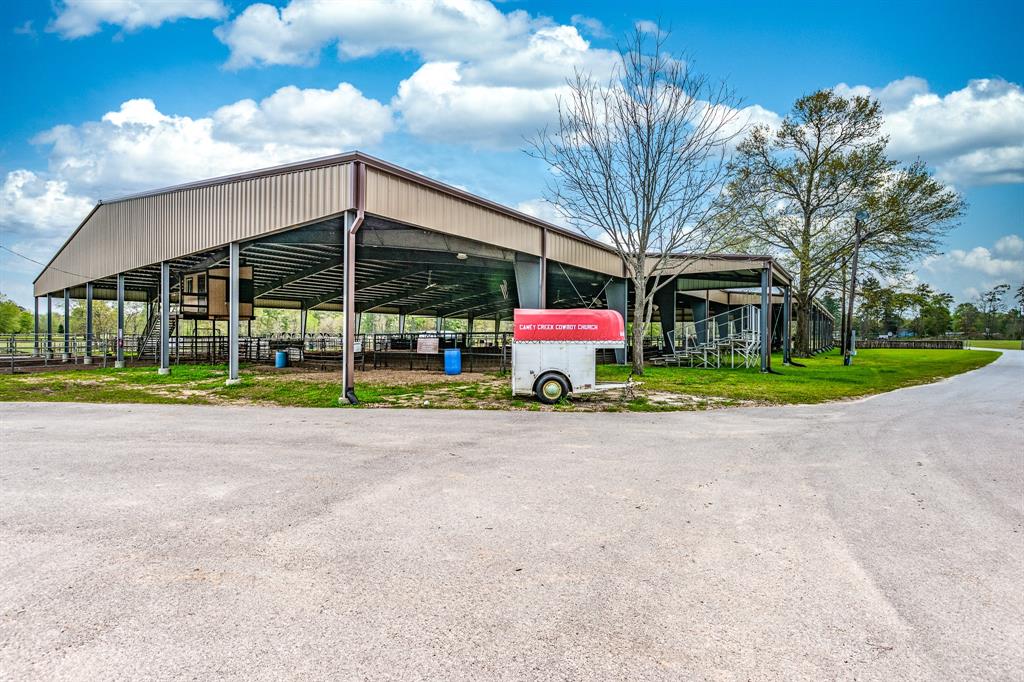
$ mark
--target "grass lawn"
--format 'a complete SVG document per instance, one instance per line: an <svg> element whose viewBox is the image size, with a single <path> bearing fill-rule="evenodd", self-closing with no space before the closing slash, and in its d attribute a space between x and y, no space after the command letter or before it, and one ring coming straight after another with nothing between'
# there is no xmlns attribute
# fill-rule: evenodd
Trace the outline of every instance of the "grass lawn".
<svg viewBox="0 0 1024 682"><path fill-rule="evenodd" d="M844 367L836 351L801 361L806 367L784 367L778 355L772 362L778 374L765 375L754 369L706 369L650 367L641 379L642 385L627 394L619 391L584 397L549 409L569 411L651 411L693 409L744 404L779 404L812 403L862 396L933 381L983 366L999 356L995 351L877 349L860 351L852 367ZM225 387L226 370L223 365L183 365L174 367L170 375L160 376L152 366L122 369L104 368L0 376L0 401L60 401L130 403L257 404L310 407L338 407L339 377L334 373L266 369L262 367L244 367L239 385ZM537 402L512 396L507 377L491 374L467 374L449 378L435 372L357 372L357 391L363 406L492 409L542 409ZM624 381L629 373L626 367L604 365L597 368L600 381Z"/></svg>
<svg viewBox="0 0 1024 682"><path fill-rule="evenodd" d="M908 386L928 383L986 365L998 357L998 353L985 351L940 350L867 349L858 351L851 367L844 367L839 351L824 353L811 358L796 360L805 367L784 366L780 355L773 356L772 365L776 374L761 374L758 369L703 369L664 367L649 367L641 379L647 391L659 391L714 398L777 404L814 403L870 395ZM604 381L623 381L628 373L628 367L599 366L598 379Z"/></svg>
<svg viewBox="0 0 1024 682"><path fill-rule="evenodd" d="M977 340L969 340L968 343L971 347L978 348L998 349L1009 350L1022 350L1022 340L991 340L979 339Z"/></svg>

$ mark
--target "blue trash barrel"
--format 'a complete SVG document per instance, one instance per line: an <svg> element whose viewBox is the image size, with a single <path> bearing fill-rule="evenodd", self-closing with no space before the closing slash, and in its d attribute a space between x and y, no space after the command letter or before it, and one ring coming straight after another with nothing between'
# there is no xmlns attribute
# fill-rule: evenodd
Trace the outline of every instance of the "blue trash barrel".
<svg viewBox="0 0 1024 682"><path fill-rule="evenodd" d="M284 368L288 366L288 355L287 351L276 351L275 358L275 368Z"/></svg>
<svg viewBox="0 0 1024 682"><path fill-rule="evenodd" d="M445 349L444 354L444 362L445 374L450 375L456 375L461 374L461 350L457 348Z"/></svg>

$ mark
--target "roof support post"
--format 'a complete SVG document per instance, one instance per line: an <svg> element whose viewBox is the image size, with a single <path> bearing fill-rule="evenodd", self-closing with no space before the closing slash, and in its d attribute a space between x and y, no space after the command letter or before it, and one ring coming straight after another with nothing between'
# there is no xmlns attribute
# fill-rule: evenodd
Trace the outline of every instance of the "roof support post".
<svg viewBox="0 0 1024 682"><path fill-rule="evenodd" d="M39 297L35 296L34 297L33 335L34 340L33 347L33 355L38 356L40 355L39 325Z"/></svg>
<svg viewBox="0 0 1024 682"><path fill-rule="evenodd" d="M343 313L344 323L343 346L343 396L339 399L354 404L358 402L354 390L354 342L356 331L355 318L356 314L355 261L355 234L353 230L356 219L352 212L346 212L343 221Z"/></svg>
<svg viewBox="0 0 1024 682"><path fill-rule="evenodd" d="M52 336L53 332L52 323L53 316L52 303L52 294L46 294L46 337L44 353L45 353L45 359L52 359L53 355L53 340Z"/></svg>
<svg viewBox="0 0 1024 682"><path fill-rule="evenodd" d="M817 326L816 311L812 302L808 316L810 328L809 335L810 333L810 342L809 349L812 354L817 350Z"/></svg>
<svg viewBox="0 0 1024 682"><path fill-rule="evenodd" d="M676 293L674 277L671 284L667 284L655 292L654 301L659 310L659 319L661 324L664 347L667 352L675 354Z"/></svg>
<svg viewBox="0 0 1024 682"><path fill-rule="evenodd" d="M443 318L439 316L435 316L435 333L439 334L442 330L443 324Z"/></svg>
<svg viewBox="0 0 1024 682"><path fill-rule="evenodd" d="M229 299L228 378L225 385L239 384L239 305L240 297L239 293L240 249L238 241L229 244L229 282L228 287Z"/></svg>
<svg viewBox="0 0 1024 682"><path fill-rule="evenodd" d="M770 277L769 264L765 263L765 267L761 272L761 296L759 329L760 341L761 372L770 372L771 343L770 306Z"/></svg>
<svg viewBox="0 0 1024 682"><path fill-rule="evenodd" d="M513 263L516 283L519 307L537 309L545 307L544 293L545 289L544 281L545 277L543 267L546 259L521 254L517 254Z"/></svg>
<svg viewBox="0 0 1024 682"><path fill-rule="evenodd" d="M701 344L706 343L709 339L707 320L710 314L708 302L707 298L692 301L690 306L694 323L696 339L697 344Z"/></svg>
<svg viewBox="0 0 1024 682"><path fill-rule="evenodd" d="M163 260L160 264L160 290L159 294L160 318L160 361L158 373L162 375L170 374L169 359L169 337L170 315L170 264Z"/></svg>
<svg viewBox="0 0 1024 682"><path fill-rule="evenodd" d="M299 322L300 330L300 336L304 338L307 332L308 312L308 308L304 302L300 306L300 318Z"/></svg>
<svg viewBox="0 0 1024 682"><path fill-rule="evenodd" d="M817 331L816 346L816 350L819 351L822 349L822 316L820 310L819 311L815 305L814 309L815 311L816 327Z"/></svg>
<svg viewBox="0 0 1024 682"><path fill-rule="evenodd" d="M85 355L83 360L83 364L92 364L93 336L93 286L92 282L86 282L86 308L85 317L86 325L85 348Z"/></svg>
<svg viewBox="0 0 1024 682"><path fill-rule="evenodd" d="M627 283L625 278L613 278L605 288L606 304L609 309L618 311L623 317L624 325L627 318L627 308L628 304L627 289ZM621 365L626 363L627 355L628 334L624 340L622 347L614 349L616 363Z"/></svg>
<svg viewBox="0 0 1024 682"><path fill-rule="evenodd" d="M714 328L718 338L723 338L728 336L729 332L728 308L723 304L719 304L715 302L709 302L708 306L709 312L708 314L710 318L714 318Z"/></svg>
<svg viewBox="0 0 1024 682"><path fill-rule="evenodd" d="M65 287L64 292L64 319L63 323L64 333L64 348L62 358L66 363L70 358L71 350L70 327L70 292Z"/></svg>
<svg viewBox="0 0 1024 682"><path fill-rule="evenodd" d="M405 314L400 313L398 316L398 334L405 334L405 328L406 318Z"/></svg>
<svg viewBox="0 0 1024 682"><path fill-rule="evenodd" d="M117 334L116 347L115 368L122 368L125 366L124 357L124 309L125 287L125 277L123 272L117 275L116 293L117 297Z"/></svg>
<svg viewBox="0 0 1024 682"><path fill-rule="evenodd" d="M540 303L540 308L546 308L547 296L547 289L546 285L547 275L547 239L548 233L547 229L541 229L541 236L540 275L540 281L539 285L540 289L539 295Z"/></svg>
<svg viewBox="0 0 1024 682"><path fill-rule="evenodd" d="M791 335L792 312L792 306L791 285L786 285L783 290L783 365L789 365L791 360L792 334Z"/></svg>

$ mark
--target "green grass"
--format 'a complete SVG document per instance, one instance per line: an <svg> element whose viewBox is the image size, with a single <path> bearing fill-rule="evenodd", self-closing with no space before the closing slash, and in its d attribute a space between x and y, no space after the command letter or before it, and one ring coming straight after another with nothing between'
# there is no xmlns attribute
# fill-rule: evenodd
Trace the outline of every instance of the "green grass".
<svg viewBox="0 0 1024 682"><path fill-rule="evenodd" d="M989 340L979 339L967 341L971 347L978 348L1009 350L1022 350L1022 340Z"/></svg>
<svg viewBox="0 0 1024 682"><path fill-rule="evenodd" d="M834 351L798 361L805 367L784 366L779 355L773 356L772 367L779 374L763 374L757 369L708 369L665 367L648 367L643 376L638 378L646 391L657 391L717 399L764 402L775 404L811 403L863 396L934 381L986 365L999 357L997 352L953 350L910 350L877 349L858 351L851 367L843 367L840 354ZM605 365L598 368L598 381L624 381L630 372L628 367Z"/></svg>
<svg viewBox="0 0 1024 682"><path fill-rule="evenodd" d="M755 403L780 404L813 403L863 396L933 381L983 366L996 359L1000 353L993 351L871 349L859 351L851 367L842 367L842 359L836 351L800 361L805 367L784 367L778 355L772 361L777 374L762 374L756 369L703 369L651 366L639 380L643 385L631 395L599 394L553 406L554 411L669 411ZM241 384L225 387L226 367L214 365L175 366L170 375L161 376L151 367L121 369L105 368L0 376L0 401L64 401L110 403L264 404L305 407L337 407L340 388L337 373L295 375L259 368L241 368ZM537 402L512 396L507 377L493 375L459 382L437 381L437 375L425 372L414 383L384 384L357 380L357 390L362 406L488 409L542 409ZM624 382L630 370L626 367L604 365L598 367L598 381Z"/></svg>

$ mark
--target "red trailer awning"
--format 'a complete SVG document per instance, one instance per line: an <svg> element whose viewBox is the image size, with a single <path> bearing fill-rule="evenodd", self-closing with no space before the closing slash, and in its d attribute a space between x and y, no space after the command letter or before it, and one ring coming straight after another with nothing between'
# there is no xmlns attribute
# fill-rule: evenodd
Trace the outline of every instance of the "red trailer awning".
<svg viewBox="0 0 1024 682"><path fill-rule="evenodd" d="M621 314L613 310L569 309L515 309L514 314L514 342L562 342L621 343L625 338L624 322Z"/></svg>

